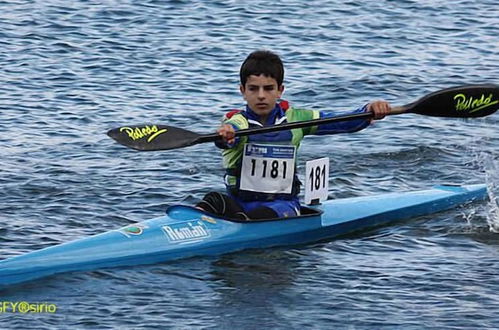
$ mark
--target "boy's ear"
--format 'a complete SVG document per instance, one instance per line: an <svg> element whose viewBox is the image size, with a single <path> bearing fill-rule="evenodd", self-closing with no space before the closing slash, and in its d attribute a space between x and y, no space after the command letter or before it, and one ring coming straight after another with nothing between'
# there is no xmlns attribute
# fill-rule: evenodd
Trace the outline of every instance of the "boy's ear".
<svg viewBox="0 0 499 330"><path fill-rule="evenodd" d="M243 96L244 99L246 99L244 95L245 89L244 85L240 84L239 86L240 90L240 92Z"/></svg>
<svg viewBox="0 0 499 330"><path fill-rule="evenodd" d="M279 97L281 97L284 92L285 87L283 86L285 85L282 85L278 88L279 92Z"/></svg>

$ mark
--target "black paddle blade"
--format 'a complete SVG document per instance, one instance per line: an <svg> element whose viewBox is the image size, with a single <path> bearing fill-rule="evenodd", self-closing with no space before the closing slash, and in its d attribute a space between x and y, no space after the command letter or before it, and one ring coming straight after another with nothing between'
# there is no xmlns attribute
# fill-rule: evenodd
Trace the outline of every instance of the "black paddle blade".
<svg viewBox="0 0 499 330"><path fill-rule="evenodd" d="M138 125L134 126L126 126L112 129L107 132L108 136L125 146L140 151L147 151L166 150L185 147L195 144L200 136L199 134L183 129L175 127L162 125Z"/></svg>
<svg viewBox="0 0 499 330"><path fill-rule="evenodd" d="M487 116L495 112L499 109L499 85L488 84L486 85L469 85L450 88L438 91L428 95L415 102L405 106L408 112L430 116L445 117L457 117L466 118Z"/></svg>

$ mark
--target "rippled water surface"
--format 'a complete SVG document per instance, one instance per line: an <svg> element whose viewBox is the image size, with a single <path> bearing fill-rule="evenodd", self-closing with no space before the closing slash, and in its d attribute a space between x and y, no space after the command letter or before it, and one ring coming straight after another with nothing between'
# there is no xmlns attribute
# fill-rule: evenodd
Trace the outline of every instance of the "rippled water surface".
<svg viewBox="0 0 499 330"><path fill-rule="evenodd" d="M213 145L199 145L170 152L139 153L117 145L105 135L107 130L127 123L160 122L200 132L213 132L223 112L244 105L238 90L238 67L250 51L266 47L282 55L286 67L285 98L300 107L338 111L351 110L373 99L383 98L396 105L406 104L430 92L455 85L499 82L499 8L496 1L358 1L336 2L320 0L275 2L264 1L4 1L0 2L0 259L116 228L161 214L169 204L193 203L210 190L222 190L221 157ZM499 215L498 114L479 119L443 119L412 115L392 116L357 134L306 138L300 151L300 171L306 160L327 156L331 158L330 198L427 188L438 183L488 183L490 201L468 206L323 243L292 248L249 251L217 257L190 259L156 265L59 275L0 291L0 300L56 303L58 312L37 314L0 313L1 328L73 329L140 328L427 328L494 328L498 325L499 291Z"/></svg>

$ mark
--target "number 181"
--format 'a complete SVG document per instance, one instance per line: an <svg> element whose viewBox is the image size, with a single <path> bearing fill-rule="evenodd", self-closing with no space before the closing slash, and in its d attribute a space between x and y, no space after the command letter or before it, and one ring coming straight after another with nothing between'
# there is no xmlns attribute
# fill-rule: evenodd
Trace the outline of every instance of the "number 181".
<svg viewBox="0 0 499 330"><path fill-rule="evenodd" d="M310 185L311 191L318 190L326 187L326 165L323 165L322 168L320 166L314 167L311 169L309 177L310 181Z"/></svg>

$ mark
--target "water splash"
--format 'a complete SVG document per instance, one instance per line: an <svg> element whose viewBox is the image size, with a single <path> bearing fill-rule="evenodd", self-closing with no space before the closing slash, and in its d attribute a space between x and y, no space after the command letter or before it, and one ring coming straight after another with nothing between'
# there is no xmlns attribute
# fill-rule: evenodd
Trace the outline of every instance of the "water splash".
<svg viewBox="0 0 499 330"><path fill-rule="evenodd" d="M485 171L485 175L488 193L489 197L489 201L487 209L487 222L489 226L490 231L495 233L499 233L499 197L497 192L499 191L499 162L494 158L492 154L486 153L482 153L480 156L481 163Z"/></svg>

